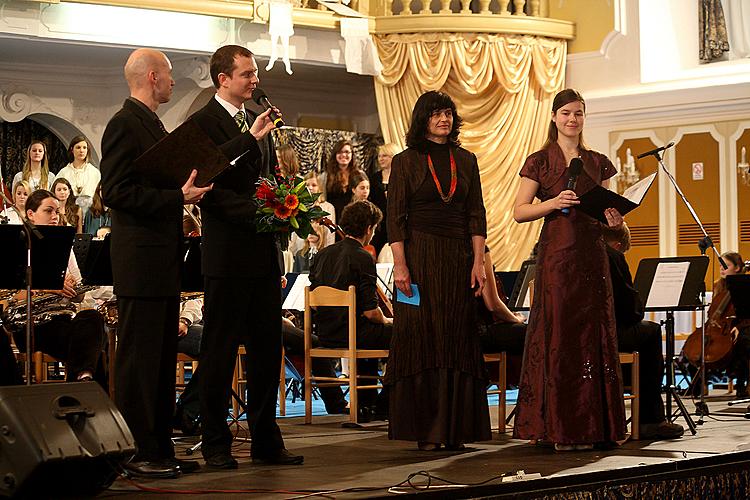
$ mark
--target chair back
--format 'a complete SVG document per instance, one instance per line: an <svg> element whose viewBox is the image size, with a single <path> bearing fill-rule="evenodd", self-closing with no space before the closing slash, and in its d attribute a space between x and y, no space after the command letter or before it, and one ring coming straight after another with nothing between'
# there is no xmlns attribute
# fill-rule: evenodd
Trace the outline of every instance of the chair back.
<svg viewBox="0 0 750 500"><path fill-rule="evenodd" d="M356 297L355 286L350 285L346 291L326 286L320 286L311 291L309 286L305 287L304 337L306 350L312 348L311 340L312 336L312 309L316 307L348 307L348 326L349 350L356 350Z"/></svg>

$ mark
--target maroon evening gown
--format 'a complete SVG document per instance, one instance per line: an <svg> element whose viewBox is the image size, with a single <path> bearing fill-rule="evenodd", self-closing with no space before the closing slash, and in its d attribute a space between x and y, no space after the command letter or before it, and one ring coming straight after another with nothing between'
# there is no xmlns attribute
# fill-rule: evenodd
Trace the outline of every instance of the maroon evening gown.
<svg viewBox="0 0 750 500"><path fill-rule="evenodd" d="M608 258L599 222L573 208L567 216L558 209L546 217L539 240L533 302L526 339L514 432L516 438L540 440L563 444L581 444L611 442L625 439L625 416ZM541 183L536 196L543 201L553 198L566 188L568 177L563 153L557 143L548 148L532 154L526 161L519 175ZM597 152L581 151L584 167L575 190L579 196L617 172L607 157Z"/></svg>

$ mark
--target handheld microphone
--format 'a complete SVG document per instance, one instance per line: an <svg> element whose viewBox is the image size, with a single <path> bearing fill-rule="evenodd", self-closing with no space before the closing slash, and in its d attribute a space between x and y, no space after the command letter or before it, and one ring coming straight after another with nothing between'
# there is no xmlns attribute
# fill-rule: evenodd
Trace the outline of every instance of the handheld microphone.
<svg viewBox="0 0 750 500"><path fill-rule="evenodd" d="M283 120L273 109L274 106L271 103L266 94L263 90L259 88L255 88L252 93L252 97L253 101L262 106L266 109L272 109L271 113L269 115L275 126L278 128L285 126L285 124Z"/></svg>
<svg viewBox="0 0 750 500"><path fill-rule="evenodd" d="M643 158L647 156L654 155L658 154L660 152L670 148L675 144L674 142L670 142L670 143L666 145L649 151L641 154L637 156L637 160Z"/></svg>
<svg viewBox="0 0 750 500"><path fill-rule="evenodd" d="M571 159L568 169L569 169L569 178L566 186L566 190L574 190L576 186L578 178L583 168L583 163L580 158L576 157L576 158ZM564 208L560 211L564 214L570 214L570 208Z"/></svg>

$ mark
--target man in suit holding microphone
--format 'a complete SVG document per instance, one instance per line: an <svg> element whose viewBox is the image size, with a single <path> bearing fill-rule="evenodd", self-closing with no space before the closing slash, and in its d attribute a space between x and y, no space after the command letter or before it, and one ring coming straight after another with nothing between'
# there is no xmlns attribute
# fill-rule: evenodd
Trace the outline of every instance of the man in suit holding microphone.
<svg viewBox="0 0 750 500"><path fill-rule="evenodd" d="M159 189L136 171L134 160L168 134L155 112L160 105L170 100L174 81L171 76L171 63L163 53L150 49L137 49L130 55L123 71L131 94L108 123L102 139L102 186L104 202L112 211L111 256L115 292L118 298L119 322L115 380L115 401L133 434L138 448L137 456L124 467L136 476L169 478L198 469L198 462L175 459L171 435L171 419L173 415L179 310L183 204L197 203L212 187L199 188L193 184L197 171L193 171L181 189Z"/></svg>
<svg viewBox="0 0 750 500"><path fill-rule="evenodd" d="M200 389L203 436L202 452L208 467L226 469L237 468L237 462L231 454L232 435L226 422L233 370L239 344L244 344L247 350L248 424L252 438L251 453L254 464L301 464L304 458L286 451L275 417L281 358L281 303L280 280L283 270L279 265L278 252L272 233L257 233L253 223L256 207L252 200L256 182L262 172L262 156L259 144L275 126L269 114L277 110L268 109L250 122L244 106L259 82L257 65L252 52L242 46L230 45L219 48L211 57L210 74L217 91L205 106L191 117L231 160L243 154L235 165L216 178L213 191L207 194L201 205L203 217L203 272L205 279L205 310L200 362L202 375Z"/></svg>

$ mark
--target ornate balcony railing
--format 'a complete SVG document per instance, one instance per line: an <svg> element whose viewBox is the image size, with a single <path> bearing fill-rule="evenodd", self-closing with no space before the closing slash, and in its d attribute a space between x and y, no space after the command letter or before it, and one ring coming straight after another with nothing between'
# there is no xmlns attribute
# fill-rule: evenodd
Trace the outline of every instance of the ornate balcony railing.
<svg viewBox="0 0 750 500"><path fill-rule="evenodd" d="M573 39L575 32L573 22L549 18L549 0L351 0L349 7L370 19L370 31L375 33L464 32L525 34L567 39ZM268 23L268 4L264 2L241 0L76 0L77 3L84 3L160 10L241 19L257 23ZM294 0L294 22L295 26L323 29L339 29L338 16L316 0ZM47 0L53 2L61 0Z"/></svg>

